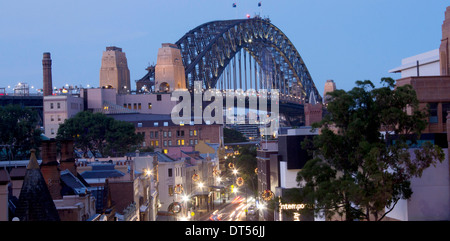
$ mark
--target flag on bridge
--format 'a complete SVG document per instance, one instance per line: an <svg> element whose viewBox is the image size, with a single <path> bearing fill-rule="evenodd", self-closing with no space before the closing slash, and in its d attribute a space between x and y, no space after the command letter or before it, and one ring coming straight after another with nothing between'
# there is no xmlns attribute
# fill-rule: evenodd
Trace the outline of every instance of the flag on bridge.
<svg viewBox="0 0 450 241"><path fill-rule="evenodd" d="M232 7L235 8L236 8L236 3L233 3Z"/></svg>
<svg viewBox="0 0 450 241"><path fill-rule="evenodd" d="M258 7L261 7L261 0L258 4Z"/></svg>

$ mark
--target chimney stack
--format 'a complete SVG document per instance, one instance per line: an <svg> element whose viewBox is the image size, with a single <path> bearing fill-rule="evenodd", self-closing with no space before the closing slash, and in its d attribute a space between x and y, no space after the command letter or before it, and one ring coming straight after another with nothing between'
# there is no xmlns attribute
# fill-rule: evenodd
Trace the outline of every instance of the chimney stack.
<svg viewBox="0 0 450 241"><path fill-rule="evenodd" d="M48 187L49 191L51 195L54 200L63 198L62 197L60 192L61 190L60 175L59 164L57 161L57 155L56 140L52 138L53 139L47 140L42 140L42 150L41 154L42 156L41 171L44 178Z"/></svg>
<svg viewBox="0 0 450 241"><path fill-rule="evenodd" d="M60 166L60 170L68 170L75 176L77 176L77 170L73 153L74 151L74 144L73 140L63 140L61 143L61 153Z"/></svg>
<svg viewBox="0 0 450 241"><path fill-rule="evenodd" d="M52 73L51 68L52 62L51 57L49 52L45 52L44 54L43 52L43 58L42 62L43 68L43 95L46 96L52 95Z"/></svg>

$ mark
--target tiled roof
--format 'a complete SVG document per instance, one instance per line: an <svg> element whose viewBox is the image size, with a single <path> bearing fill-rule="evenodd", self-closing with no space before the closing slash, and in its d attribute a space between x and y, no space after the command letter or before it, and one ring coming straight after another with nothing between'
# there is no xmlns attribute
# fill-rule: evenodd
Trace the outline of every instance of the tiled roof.
<svg viewBox="0 0 450 241"><path fill-rule="evenodd" d="M23 183L14 217L18 217L20 221L60 221L60 218L54 203L40 169L38 162L37 162L34 149L32 151L30 161L27 168Z"/></svg>
<svg viewBox="0 0 450 241"><path fill-rule="evenodd" d="M99 178L104 178L121 177L125 175L124 173L115 169L114 168L114 164L95 164L97 165L92 165L92 170L90 171L84 171L81 175L84 179Z"/></svg>

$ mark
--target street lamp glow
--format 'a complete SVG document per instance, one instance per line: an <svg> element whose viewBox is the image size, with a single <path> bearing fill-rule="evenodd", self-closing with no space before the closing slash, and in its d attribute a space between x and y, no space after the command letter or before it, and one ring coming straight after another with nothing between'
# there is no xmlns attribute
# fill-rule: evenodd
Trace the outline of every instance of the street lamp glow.
<svg viewBox="0 0 450 241"><path fill-rule="evenodd" d="M203 185L203 183L199 183L198 186L198 187L203 188L204 183Z"/></svg>
<svg viewBox="0 0 450 241"><path fill-rule="evenodd" d="M189 201L189 197L187 195L183 195L182 198L183 201L185 202Z"/></svg>
<svg viewBox="0 0 450 241"><path fill-rule="evenodd" d="M234 172L232 173L236 175L238 172L235 168L232 172Z"/></svg>
<svg viewBox="0 0 450 241"><path fill-rule="evenodd" d="M216 181L217 179L217 182L221 182L221 177L217 177Z"/></svg>

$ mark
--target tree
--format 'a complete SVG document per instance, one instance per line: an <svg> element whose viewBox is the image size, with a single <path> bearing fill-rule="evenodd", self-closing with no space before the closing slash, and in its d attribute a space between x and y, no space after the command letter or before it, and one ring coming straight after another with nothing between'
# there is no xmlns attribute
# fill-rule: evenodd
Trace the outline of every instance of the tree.
<svg viewBox="0 0 450 241"><path fill-rule="evenodd" d="M236 130L227 128L223 128L224 138L224 143L228 143L243 142L247 142L247 140L244 135L240 132Z"/></svg>
<svg viewBox="0 0 450 241"><path fill-rule="evenodd" d="M143 140L143 136L135 133L135 126L131 123L116 120L101 113L92 113L88 111L78 112L74 117L65 120L59 127L56 140L73 139L75 148L79 148L85 156L90 151L94 154L97 152L104 156L119 156L133 150Z"/></svg>
<svg viewBox="0 0 450 241"><path fill-rule="evenodd" d="M38 151L41 144L40 136L42 132L38 125L38 116L35 110L17 105L9 105L0 107L0 142L3 147L2 150L4 156L1 157L4 159L29 159L29 151L34 148Z"/></svg>
<svg viewBox="0 0 450 241"><path fill-rule="evenodd" d="M337 214L348 220L362 219L369 220L380 220L395 207L399 199L409 199L412 194L410 183L411 177L420 177L424 169L444 160L444 154L441 148L428 142L424 143L420 148L414 149L415 158L411 158L409 147L414 144L426 126L427 111L419 109L418 101L414 89L409 85L395 87L394 80L390 78L382 78L383 87L377 88L369 81L356 81L357 86L350 91L336 90L330 94L332 99L327 105L328 113L321 122L315 123L312 127L321 129L321 134L317 136L311 141L306 140L302 143L303 147L313 151L315 159L309 160L297 175L297 180L302 188L303 199L316 211L322 211L327 218Z"/></svg>
<svg viewBox="0 0 450 241"><path fill-rule="evenodd" d="M236 167L238 171L239 169L239 176L243 178L245 184L250 189L248 190L256 193L257 191L257 175L255 172L257 165L256 152L256 148L252 146L242 146L239 150L239 155L237 158L236 163Z"/></svg>

